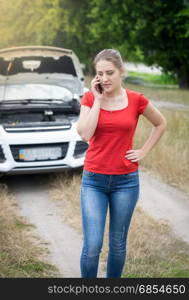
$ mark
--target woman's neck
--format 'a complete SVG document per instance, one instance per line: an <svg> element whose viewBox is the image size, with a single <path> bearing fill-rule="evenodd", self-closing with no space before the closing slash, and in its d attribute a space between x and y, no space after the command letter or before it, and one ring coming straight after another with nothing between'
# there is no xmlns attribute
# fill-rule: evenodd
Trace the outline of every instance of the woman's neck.
<svg viewBox="0 0 189 300"><path fill-rule="evenodd" d="M108 99L115 99L119 97L122 97L124 93L124 89L121 85L120 87L109 93L106 92L105 95Z"/></svg>

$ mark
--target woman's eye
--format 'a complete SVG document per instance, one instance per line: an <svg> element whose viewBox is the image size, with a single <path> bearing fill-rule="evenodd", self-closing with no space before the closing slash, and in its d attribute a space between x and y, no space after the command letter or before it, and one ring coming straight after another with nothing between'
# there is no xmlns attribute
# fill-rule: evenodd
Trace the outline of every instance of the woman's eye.
<svg viewBox="0 0 189 300"><path fill-rule="evenodd" d="M106 74L111 75L114 74L112 73L114 72L110 72Z"/></svg>

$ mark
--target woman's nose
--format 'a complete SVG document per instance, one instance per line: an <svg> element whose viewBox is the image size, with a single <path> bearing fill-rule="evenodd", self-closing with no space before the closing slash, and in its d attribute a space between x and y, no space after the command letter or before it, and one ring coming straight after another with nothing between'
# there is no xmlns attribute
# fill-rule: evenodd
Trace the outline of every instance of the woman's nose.
<svg viewBox="0 0 189 300"><path fill-rule="evenodd" d="M106 77L108 76L104 75L102 77L102 82L106 82L108 78Z"/></svg>

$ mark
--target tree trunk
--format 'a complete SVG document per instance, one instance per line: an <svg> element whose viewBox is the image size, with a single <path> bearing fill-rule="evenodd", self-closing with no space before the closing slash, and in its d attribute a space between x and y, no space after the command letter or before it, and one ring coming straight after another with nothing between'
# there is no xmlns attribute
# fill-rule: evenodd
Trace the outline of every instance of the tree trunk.
<svg viewBox="0 0 189 300"><path fill-rule="evenodd" d="M183 89L189 89L189 68L188 70L187 66L185 67L181 67L177 74L178 78L179 87Z"/></svg>

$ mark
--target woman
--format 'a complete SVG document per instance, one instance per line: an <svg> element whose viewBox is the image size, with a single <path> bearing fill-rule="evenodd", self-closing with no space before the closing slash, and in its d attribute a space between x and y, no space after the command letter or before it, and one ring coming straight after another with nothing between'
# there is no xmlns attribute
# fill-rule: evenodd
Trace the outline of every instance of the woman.
<svg viewBox="0 0 189 300"><path fill-rule="evenodd" d="M147 98L142 94L122 87L122 78L124 74L124 66L120 53L114 49L104 49L94 58L94 64L96 71L96 76L91 82L91 91L86 92L81 101L81 108L77 128L79 134L84 141L89 141L89 146L85 158L80 191L82 219L84 240L80 263L81 271L81 277L88 278L93 278L97 277L99 258L103 242L106 217L108 207L110 213L109 236L109 250L107 262L107 278L120 278L122 273L126 257L126 244L129 227L135 206L139 196L139 176L138 167L139 163L149 152L158 141L162 135L166 127L166 120L159 110L153 106ZM153 125L152 131L148 139L140 149L133 149L132 147L135 130L140 114L147 118Z"/></svg>

